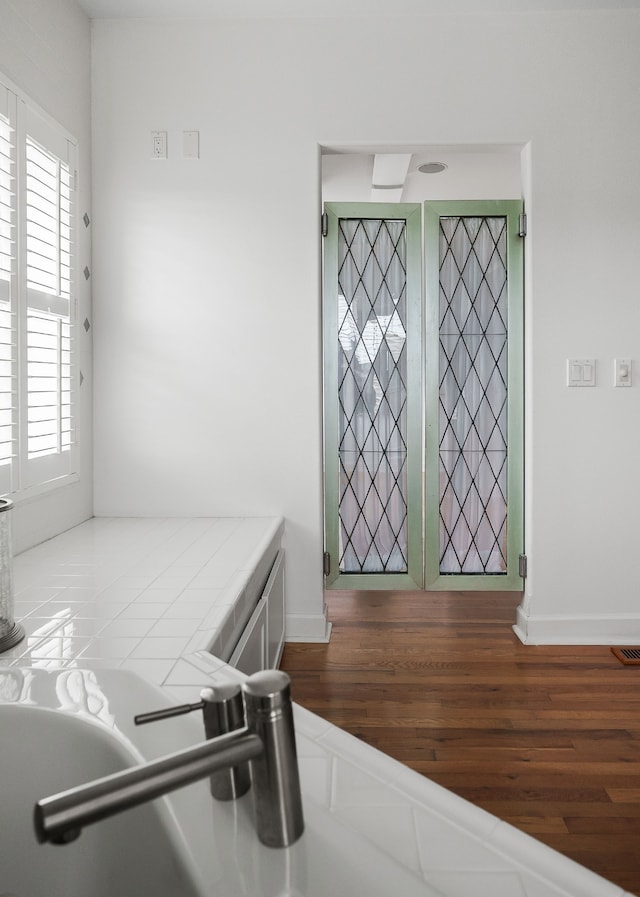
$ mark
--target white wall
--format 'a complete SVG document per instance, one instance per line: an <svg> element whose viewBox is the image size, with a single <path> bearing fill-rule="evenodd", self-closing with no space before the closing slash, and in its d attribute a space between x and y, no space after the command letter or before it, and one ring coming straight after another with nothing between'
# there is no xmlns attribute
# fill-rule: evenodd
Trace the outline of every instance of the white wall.
<svg viewBox="0 0 640 897"><path fill-rule="evenodd" d="M91 218L91 126L90 62L91 40L89 20L72 0L0 0L0 72L78 140L78 198L79 220L86 211ZM88 332L80 325L78 329L79 345L78 363L85 380L78 394L78 482L42 496L17 503L13 512L13 545L17 553L85 520L92 515L93 487L92 402L92 328ZM86 320L92 323L91 285L81 273L86 265L91 271L91 231L80 222L78 232L78 253L76 258L78 306L77 318L80 324Z"/></svg>
<svg viewBox="0 0 640 897"><path fill-rule="evenodd" d="M168 21L99 21L94 24L94 262L96 398L95 508L96 514L283 514L287 520L289 633L323 635L322 600L319 145L526 144L529 224L527 280L527 546L531 572L518 623L524 640L599 641L640 638L634 563L639 486L640 306L635 278L638 252L640 12L453 15L379 19ZM566 389L565 358L597 357L600 381L595 389ZM611 365L615 355L638 358L637 383L632 389L612 389ZM152 129L169 131L169 158L165 163L149 159ZM200 129L201 159L181 159L181 131ZM390 47L377 59L375 47Z"/></svg>

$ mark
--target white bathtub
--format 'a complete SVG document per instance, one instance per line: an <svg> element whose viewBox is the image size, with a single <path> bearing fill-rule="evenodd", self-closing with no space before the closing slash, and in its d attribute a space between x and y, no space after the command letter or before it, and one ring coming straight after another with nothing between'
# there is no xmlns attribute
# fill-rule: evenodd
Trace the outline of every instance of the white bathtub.
<svg viewBox="0 0 640 897"><path fill-rule="evenodd" d="M2 770L0 793L0 893L24 897L225 897L345 897L362 892L371 897L387 897L392 893L410 897L437 897L439 892L410 873L307 796L304 800L306 831L291 848L276 850L261 846L254 831L251 793L236 802L222 803L212 800L206 781L84 829L79 839L65 846L38 845L33 829L32 816L35 801L65 789L203 740L199 713L138 728L132 725L133 714L171 703L160 691L128 671L49 670L0 668L0 743Z"/></svg>
<svg viewBox="0 0 640 897"><path fill-rule="evenodd" d="M83 713L55 710L28 701L0 705L0 761L2 765L0 792L0 893L25 897L139 897L145 893L158 897L197 897L200 892L193 875L193 866L176 822L165 803L157 801L85 830L79 840L63 847L37 844L33 827L33 805L38 799L139 763L142 756L106 725ZM14 681L21 675L29 675L29 671L11 671Z"/></svg>

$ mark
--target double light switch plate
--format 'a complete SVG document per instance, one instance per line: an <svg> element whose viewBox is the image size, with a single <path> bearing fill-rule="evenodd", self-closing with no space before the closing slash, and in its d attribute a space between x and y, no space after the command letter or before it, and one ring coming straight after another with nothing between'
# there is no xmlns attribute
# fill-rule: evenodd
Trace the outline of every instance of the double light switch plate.
<svg viewBox="0 0 640 897"><path fill-rule="evenodd" d="M567 386L572 387L588 387L596 385L596 363L595 359L567 359Z"/></svg>

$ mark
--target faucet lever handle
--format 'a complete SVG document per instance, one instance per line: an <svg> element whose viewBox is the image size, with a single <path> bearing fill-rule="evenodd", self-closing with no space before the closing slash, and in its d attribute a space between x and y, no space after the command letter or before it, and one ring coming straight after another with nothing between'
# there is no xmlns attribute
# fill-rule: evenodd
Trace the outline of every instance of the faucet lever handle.
<svg viewBox="0 0 640 897"><path fill-rule="evenodd" d="M211 739L221 735L245 728L245 713L242 689L236 682L202 688L200 701L136 715L134 719L134 724L139 725L186 714L196 710L203 710L203 718L206 738ZM235 799L243 795L250 788L251 780L248 762L244 762L236 766L214 772L210 777L210 787L212 795L217 799L225 801Z"/></svg>
<svg viewBox="0 0 640 897"><path fill-rule="evenodd" d="M186 714L193 711L203 709L206 701L202 700L192 704L185 704L159 710L148 712L134 716L134 721L135 725L140 725L165 719Z"/></svg>

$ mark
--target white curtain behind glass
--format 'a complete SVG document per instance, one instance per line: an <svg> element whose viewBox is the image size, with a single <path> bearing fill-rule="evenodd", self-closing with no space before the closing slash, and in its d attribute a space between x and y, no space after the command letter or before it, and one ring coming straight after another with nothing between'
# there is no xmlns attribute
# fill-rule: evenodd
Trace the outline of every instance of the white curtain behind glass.
<svg viewBox="0 0 640 897"><path fill-rule="evenodd" d="M406 475L406 242L404 221L383 220L341 219L339 233L338 348L339 355L340 571L357 573L407 572Z"/></svg>
<svg viewBox="0 0 640 897"><path fill-rule="evenodd" d="M507 450L506 439L507 299L505 218L441 218L440 324L440 572L445 573L503 573L506 569L506 542Z"/></svg>

